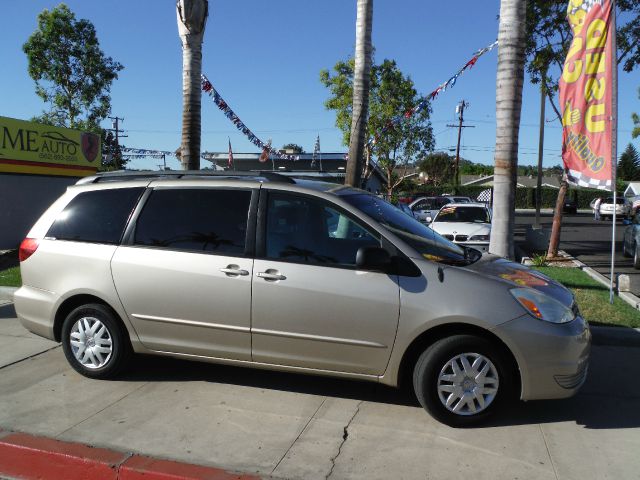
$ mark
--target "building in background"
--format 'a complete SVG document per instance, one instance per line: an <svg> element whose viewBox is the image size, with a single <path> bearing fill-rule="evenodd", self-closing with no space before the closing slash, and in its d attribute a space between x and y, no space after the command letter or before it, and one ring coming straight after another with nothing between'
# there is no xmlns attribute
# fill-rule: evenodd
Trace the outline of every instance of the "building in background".
<svg viewBox="0 0 640 480"><path fill-rule="evenodd" d="M101 164L101 136L92 133L47 125L4 117L0 117L0 250L16 249L31 227L48 206L65 191L67 187L82 177L94 174Z"/></svg>
<svg viewBox="0 0 640 480"><path fill-rule="evenodd" d="M319 180L336 183L344 183L347 162L345 153L322 153L315 156L311 153L294 153L298 160L285 160L272 158L263 163L259 161L261 153L243 153L233 152L233 168L237 171L273 171L286 176ZM386 182L384 174L377 166L372 163L368 167L368 174L363 188L373 193L386 192ZM229 152L206 152L201 156L212 163L212 168L219 170L229 170Z"/></svg>

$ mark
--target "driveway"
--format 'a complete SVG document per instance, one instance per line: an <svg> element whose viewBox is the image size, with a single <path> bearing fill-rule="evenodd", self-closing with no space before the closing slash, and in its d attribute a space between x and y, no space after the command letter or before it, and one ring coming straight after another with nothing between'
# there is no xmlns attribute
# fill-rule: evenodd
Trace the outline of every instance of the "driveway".
<svg viewBox="0 0 640 480"><path fill-rule="evenodd" d="M399 478L414 479L601 479L640 478L640 389L635 379L640 378L640 351L637 347L595 346L588 380L579 395L569 400L518 403L488 426L468 430L452 429L433 420L419 407L412 396L381 385L148 357L137 359L131 371L119 381L93 381L80 376L67 365L60 347L27 333L18 323L11 305L0 307L0 427L116 449L282 478L305 479L345 478L380 479Z"/></svg>
<svg viewBox="0 0 640 480"><path fill-rule="evenodd" d="M608 278L610 277L611 240L612 228L611 221L595 221L592 214L579 213L574 215L563 214L560 248L570 254ZM640 297L640 270L633 269L631 259L623 256L622 251L623 237L626 226L619 220L616 226L616 240L615 273L629 275L631 282L631 292ZM516 242L525 242L526 224L535 224L535 215L531 213L518 213L516 215L516 229L515 236ZM552 214L541 214L541 223L543 227L551 228L553 219Z"/></svg>

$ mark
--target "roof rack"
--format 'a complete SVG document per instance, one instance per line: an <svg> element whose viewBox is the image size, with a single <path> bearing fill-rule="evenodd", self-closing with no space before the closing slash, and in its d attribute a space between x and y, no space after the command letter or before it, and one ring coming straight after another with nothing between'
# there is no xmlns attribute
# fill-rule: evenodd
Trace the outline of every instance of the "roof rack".
<svg viewBox="0 0 640 480"><path fill-rule="evenodd" d="M230 178L246 178L266 180L270 182L288 183L295 184L295 180L290 177L286 176L270 171L243 171L239 172L223 171L195 170L181 171L177 170L165 171L156 171L148 170L132 171L120 170L122 171L104 172L100 172L95 175L83 178L75 183L79 185L120 181L168 178L174 179L215 177Z"/></svg>

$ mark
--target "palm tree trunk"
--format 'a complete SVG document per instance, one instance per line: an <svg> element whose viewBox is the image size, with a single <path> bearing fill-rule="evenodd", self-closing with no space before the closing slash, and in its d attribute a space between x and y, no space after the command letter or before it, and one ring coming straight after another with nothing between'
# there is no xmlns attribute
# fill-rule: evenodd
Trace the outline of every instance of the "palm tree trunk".
<svg viewBox="0 0 640 480"><path fill-rule="evenodd" d="M521 110L525 52L525 28L526 0L501 0L498 42L499 43L498 66L496 88L496 134L494 186L493 221L489 250L493 253L510 259L514 258L515 195L518 153L518 140Z"/></svg>
<svg viewBox="0 0 640 480"><path fill-rule="evenodd" d="M565 198L568 186L566 178L563 176L557 198L554 214L549 244L546 258L551 259L557 256L559 244L563 210Z"/></svg>
<svg viewBox="0 0 640 480"><path fill-rule="evenodd" d="M177 22L183 50L183 110L182 123L181 154L180 159L184 170L198 170L200 166L201 120L201 92L200 83L202 68L202 44L208 11L208 0L176 0Z"/></svg>
<svg viewBox="0 0 640 480"><path fill-rule="evenodd" d="M353 82L353 103L349 153L349 157L347 162L345 184L357 187L361 187L362 160L366 137L369 97L372 48L371 34L372 30L373 0L357 0L356 40L354 77Z"/></svg>

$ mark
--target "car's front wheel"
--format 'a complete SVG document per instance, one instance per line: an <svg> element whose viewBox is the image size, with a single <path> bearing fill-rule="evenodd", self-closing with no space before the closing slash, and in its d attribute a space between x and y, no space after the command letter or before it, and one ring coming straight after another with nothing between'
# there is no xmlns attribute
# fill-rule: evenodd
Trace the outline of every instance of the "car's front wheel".
<svg viewBox="0 0 640 480"><path fill-rule="evenodd" d="M87 377L101 379L114 377L126 366L132 353L131 347L126 331L109 308L101 304L87 304L74 309L66 318L63 323L61 337L63 350L68 361L75 370Z"/></svg>
<svg viewBox="0 0 640 480"><path fill-rule="evenodd" d="M503 400L507 397L513 386L509 363L502 352L486 339L471 335L455 335L438 341L425 350L419 358L414 369L413 382L416 395L422 406L436 419L451 426L460 427L472 425L484 420L498 409Z"/></svg>

